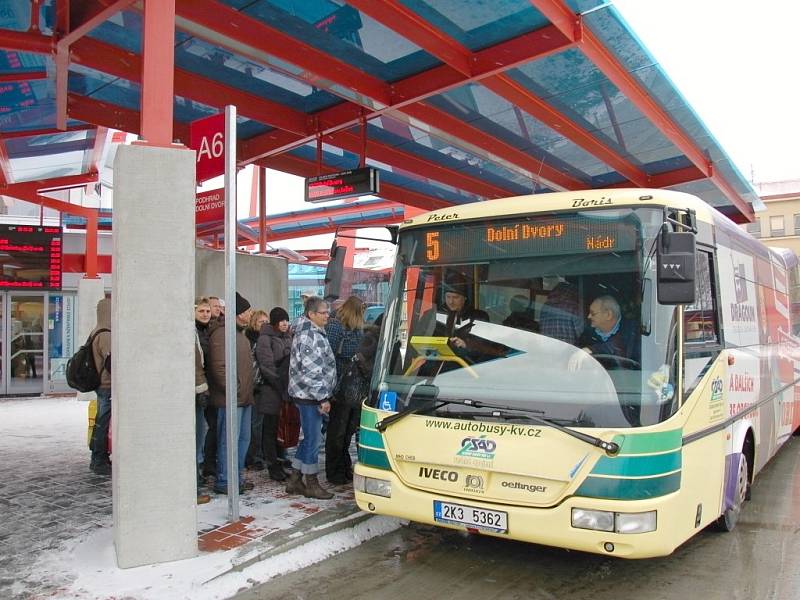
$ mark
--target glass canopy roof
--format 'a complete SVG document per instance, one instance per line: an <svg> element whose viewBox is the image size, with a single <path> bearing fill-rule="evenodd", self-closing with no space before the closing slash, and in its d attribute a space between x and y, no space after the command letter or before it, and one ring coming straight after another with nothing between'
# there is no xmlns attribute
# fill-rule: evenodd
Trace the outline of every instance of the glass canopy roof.
<svg viewBox="0 0 800 600"><path fill-rule="evenodd" d="M390 184L385 199L426 208L529 193L614 186L661 187L690 191L740 221L750 218L756 193L613 5L597 0L403 0L393 4L363 0L176 0L174 132L177 140L191 121L217 112L235 96L239 116L240 164L254 163L308 176L319 174L316 137L323 139L322 170L352 169L363 162L381 169L381 181ZM136 134L140 107L143 20L137 3L98 22L72 44L67 73L67 132L57 132L56 63L49 38L59 17L54 0L45 0L33 21L28 1L12 0L0 20L0 164L7 184L87 173L95 147L94 127L119 127L121 115L132 115L125 123ZM71 13L70 31L108 4L96 0ZM366 122L366 157L360 156L364 144L360 119ZM211 83L219 93L203 93Z"/></svg>

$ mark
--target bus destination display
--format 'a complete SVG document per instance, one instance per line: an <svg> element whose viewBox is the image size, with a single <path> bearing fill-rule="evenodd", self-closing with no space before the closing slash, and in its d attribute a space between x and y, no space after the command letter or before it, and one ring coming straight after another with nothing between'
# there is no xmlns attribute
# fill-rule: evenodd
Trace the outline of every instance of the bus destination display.
<svg viewBox="0 0 800 600"><path fill-rule="evenodd" d="M10 225L2 224L0 228L0 289L32 289L46 291L60 291L62 284L62 229L57 227L18 225Z"/></svg>
<svg viewBox="0 0 800 600"><path fill-rule="evenodd" d="M509 258L543 255L632 251L636 248L637 236L637 227L631 220L609 219L595 219L567 216L562 218L511 221L447 226L437 230L423 230L412 232L418 243L414 258L416 264L446 263L475 260Z"/></svg>

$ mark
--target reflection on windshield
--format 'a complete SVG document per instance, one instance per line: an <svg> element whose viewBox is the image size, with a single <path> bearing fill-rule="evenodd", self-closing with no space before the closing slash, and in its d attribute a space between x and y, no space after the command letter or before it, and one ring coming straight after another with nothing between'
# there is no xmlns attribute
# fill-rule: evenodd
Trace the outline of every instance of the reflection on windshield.
<svg viewBox="0 0 800 600"><path fill-rule="evenodd" d="M437 385L440 398L465 398L487 402L500 402L526 409L537 408L545 417L599 427L624 427L650 425L666 419L674 410L672 347L669 342L672 309L643 301L644 280L652 276L647 253L659 222L654 210L615 211L603 226L614 235L613 218L629 238L638 240L627 252L602 251L551 254L482 260L478 248L469 262L445 265L426 263L413 265L409 240L401 240L400 265L391 286L399 299L384 334L379 390L396 392L401 400L412 386L423 381ZM642 305L662 315L658 318L647 315L648 328L642 334Z"/></svg>

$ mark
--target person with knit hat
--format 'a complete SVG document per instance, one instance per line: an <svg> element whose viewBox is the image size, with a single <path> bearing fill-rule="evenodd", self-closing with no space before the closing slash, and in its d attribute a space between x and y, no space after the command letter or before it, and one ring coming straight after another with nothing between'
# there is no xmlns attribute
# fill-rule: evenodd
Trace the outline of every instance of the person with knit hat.
<svg viewBox="0 0 800 600"><path fill-rule="evenodd" d="M285 481L287 476L278 458L278 444L277 437L280 411L284 402L289 402L288 390L289 364L292 338L289 329L289 316L286 310L281 307L274 307L269 314L269 322L262 327L255 349L256 360L264 383L257 392L255 398L255 409L258 415L253 421L261 420L261 428L253 428L259 435L251 441L250 453L254 462L261 461L266 464L270 478L276 481Z"/></svg>
<svg viewBox="0 0 800 600"><path fill-rule="evenodd" d="M238 455L238 473L240 493L252 488L252 484L244 481L244 466L245 458L250 442L254 384L253 364L250 344L244 332L249 322L252 310L248 301L237 292L235 305L236 319L235 349L236 353L237 387L237 417L239 425L239 436L236 450ZM206 365L210 399L217 408L217 475L213 490L218 493L227 493L227 474L226 395L225 328L224 322L212 322L209 327L209 355Z"/></svg>

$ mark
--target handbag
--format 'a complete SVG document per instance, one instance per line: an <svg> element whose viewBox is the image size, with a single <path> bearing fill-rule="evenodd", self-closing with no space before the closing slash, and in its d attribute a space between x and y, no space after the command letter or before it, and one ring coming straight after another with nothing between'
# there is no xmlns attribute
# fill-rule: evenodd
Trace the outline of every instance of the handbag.
<svg viewBox="0 0 800 600"><path fill-rule="evenodd" d="M360 404L368 393L369 381L362 373L361 363L363 359L361 358L360 354L356 353L347 364L340 377L334 390L334 398L339 401L349 405L355 405Z"/></svg>
<svg viewBox="0 0 800 600"><path fill-rule="evenodd" d="M283 402L279 416L277 436L278 444L283 448L289 448L297 446L299 442L300 424L300 414L298 409L292 402Z"/></svg>

